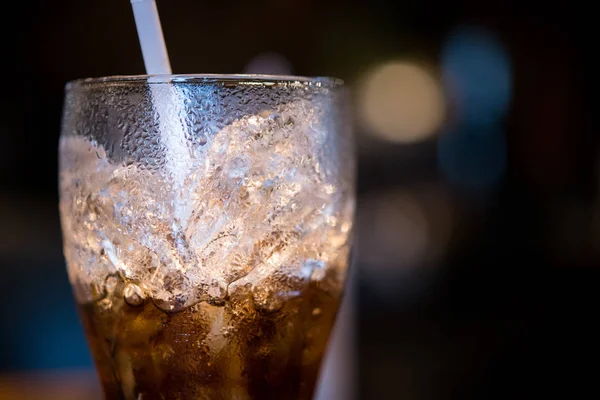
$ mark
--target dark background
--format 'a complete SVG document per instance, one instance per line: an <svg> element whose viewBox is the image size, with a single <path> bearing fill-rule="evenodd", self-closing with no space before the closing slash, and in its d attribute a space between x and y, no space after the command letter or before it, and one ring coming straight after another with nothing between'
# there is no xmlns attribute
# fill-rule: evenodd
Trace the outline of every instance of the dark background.
<svg viewBox="0 0 600 400"><path fill-rule="evenodd" d="M177 73L283 72L341 77L355 92L359 164L359 184L356 269L358 346L354 358L359 370L360 399L529 399L551 394L578 398L598 394L598 330L600 239L600 203L598 199L597 60L597 21L592 9L583 2L407 1L336 2L307 0L269 1L162 1L158 3L173 70ZM92 365L73 304L63 261L57 207L57 149L64 84L69 80L86 77L145 73L130 6L126 0L12 1L1 15L2 89L0 107L0 373L89 370ZM391 62L423 66L445 95L446 122L412 143L383 139L360 118L361 84L380 66Z"/></svg>

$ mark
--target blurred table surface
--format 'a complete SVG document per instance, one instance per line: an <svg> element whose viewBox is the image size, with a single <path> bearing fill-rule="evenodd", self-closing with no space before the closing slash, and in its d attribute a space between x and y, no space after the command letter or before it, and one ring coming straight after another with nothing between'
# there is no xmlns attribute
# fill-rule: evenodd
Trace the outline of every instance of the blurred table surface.
<svg viewBox="0 0 600 400"><path fill-rule="evenodd" d="M19 373L0 373L0 400L101 400L102 397L95 371L78 371L50 371Z"/></svg>

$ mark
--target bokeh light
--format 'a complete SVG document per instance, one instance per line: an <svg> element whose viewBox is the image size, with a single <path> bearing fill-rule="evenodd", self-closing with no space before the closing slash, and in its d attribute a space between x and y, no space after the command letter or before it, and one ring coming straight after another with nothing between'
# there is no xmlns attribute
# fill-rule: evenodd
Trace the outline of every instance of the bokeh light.
<svg viewBox="0 0 600 400"><path fill-rule="evenodd" d="M400 192L388 193L366 207L369 211L369 220L372 229L367 230L373 234L362 239L364 244L371 250L363 253L365 261L372 267L384 269L400 267L409 268L421 260L426 250L429 239L429 229L425 212L415 197L408 192Z"/></svg>
<svg viewBox="0 0 600 400"><path fill-rule="evenodd" d="M482 124L494 122L506 114L510 100L512 80L510 61L508 54L498 39L490 32L482 28L466 26L457 28L454 32L449 35L443 47L441 58L441 66L444 86L456 112L455 118L461 122Z"/></svg>
<svg viewBox="0 0 600 400"><path fill-rule="evenodd" d="M409 293L406 286L418 287L418 280L428 275L430 271L422 273L437 262L446 251L454 226L454 205L449 195L440 185L431 184L410 188L400 187L374 195L361 204L358 222L359 235L358 246L358 255L364 278L382 294L394 297Z"/></svg>
<svg viewBox="0 0 600 400"><path fill-rule="evenodd" d="M380 139L398 143L411 143L423 140L434 134L440 126L444 118L445 104L440 82L427 69L415 63L402 61L395 61L379 66L366 74L359 85L358 96L358 114L366 132L374 135Z"/></svg>
<svg viewBox="0 0 600 400"><path fill-rule="evenodd" d="M245 68L244 73L249 74L261 74L284 75L289 75L293 74L293 68L291 63L281 54L273 52L265 52L257 55L249 61Z"/></svg>

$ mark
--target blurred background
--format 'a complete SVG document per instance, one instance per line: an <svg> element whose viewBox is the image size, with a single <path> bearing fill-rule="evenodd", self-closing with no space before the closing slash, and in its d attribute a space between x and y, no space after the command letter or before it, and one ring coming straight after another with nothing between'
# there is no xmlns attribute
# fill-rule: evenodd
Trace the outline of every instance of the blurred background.
<svg viewBox="0 0 600 400"><path fill-rule="evenodd" d="M599 330L596 325L600 303L600 258L599 139L597 121L596 17L583 2L442 1L424 0L343 2L304 0L157 1L174 72L179 73L262 73L337 76L352 89L359 162L356 254L350 290L326 366L320 400L381 399L426 400L459 399L530 399L553 393L569 399L598 395ZM73 302L63 260L57 205L57 150L64 86L69 79L145 72L128 0L32 0L13 3L1 16L2 90L0 103L0 399L90 399L98 397L93 367Z"/></svg>

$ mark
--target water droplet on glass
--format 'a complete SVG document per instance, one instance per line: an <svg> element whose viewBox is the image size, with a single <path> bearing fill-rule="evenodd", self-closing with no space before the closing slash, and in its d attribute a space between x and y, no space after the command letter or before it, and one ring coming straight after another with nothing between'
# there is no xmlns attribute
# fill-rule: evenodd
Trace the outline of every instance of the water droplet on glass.
<svg viewBox="0 0 600 400"><path fill-rule="evenodd" d="M192 130L192 134L191 141L195 144L200 145L198 146L203 146L207 144L208 140L205 130L206 129L202 126L194 126Z"/></svg>
<svg viewBox="0 0 600 400"><path fill-rule="evenodd" d="M134 284L128 284L124 290L124 298L126 303L133 307L139 306L143 304L145 297L143 292L141 288Z"/></svg>
<svg viewBox="0 0 600 400"><path fill-rule="evenodd" d="M106 157L106 152L104 148L104 147L99 146L96 151L96 156L97 154L98 159L105 159Z"/></svg>
<svg viewBox="0 0 600 400"><path fill-rule="evenodd" d="M322 310L321 309L317 307L312 310L312 315L315 316L319 316L322 312Z"/></svg>

